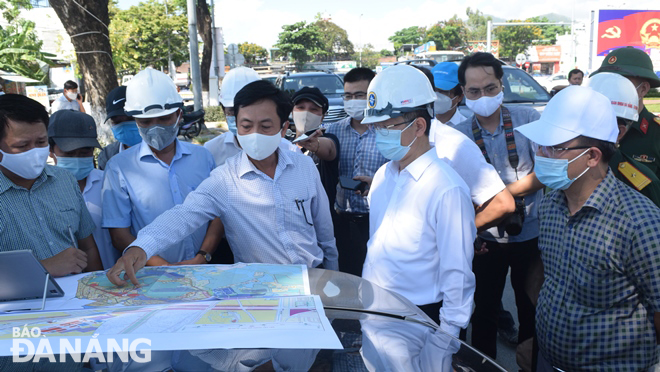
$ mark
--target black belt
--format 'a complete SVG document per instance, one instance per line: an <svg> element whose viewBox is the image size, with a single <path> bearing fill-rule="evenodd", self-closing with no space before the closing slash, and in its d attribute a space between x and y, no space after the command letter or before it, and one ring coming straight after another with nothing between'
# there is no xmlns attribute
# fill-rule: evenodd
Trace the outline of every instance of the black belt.
<svg viewBox="0 0 660 372"><path fill-rule="evenodd" d="M364 220L368 220L370 214L366 213L359 213L341 212L337 212L337 214L343 218L346 218L355 221Z"/></svg>

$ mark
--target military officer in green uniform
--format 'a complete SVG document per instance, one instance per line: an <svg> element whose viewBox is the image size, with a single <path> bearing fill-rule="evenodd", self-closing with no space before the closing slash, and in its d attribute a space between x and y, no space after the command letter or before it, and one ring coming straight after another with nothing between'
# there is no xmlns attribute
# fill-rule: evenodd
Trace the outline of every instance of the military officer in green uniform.
<svg viewBox="0 0 660 372"><path fill-rule="evenodd" d="M606 56L600 68L590 75L592 76L602 72L612 72L624 76L633 83L637 91L639 98L638 110L639 114L638 120L634 122L620 142L620 149L624 154L649 168L656 176L660 176L660 119L646 109L643 102L643 97L653 88L660 87L660 78L654 73L651 59L644 51L631 47L627 47L614 50Z"/></svg>

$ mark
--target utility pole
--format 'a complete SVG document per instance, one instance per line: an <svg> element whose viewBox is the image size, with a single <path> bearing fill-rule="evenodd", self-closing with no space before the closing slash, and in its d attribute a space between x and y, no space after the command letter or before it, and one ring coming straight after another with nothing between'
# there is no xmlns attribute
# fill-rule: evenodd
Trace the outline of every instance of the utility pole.
<svg viewBox="0 0 660 372"><path fill-rule="evenodd" d="M171 30L167 29L168 35L167 35L168 57L168 70L170 77L174 80L176 76L176 71L172 71L173 63L172 65L171 52L171 47L170 42ZM167 0L164 0L166 18L169 18Z"/></svg>
<svg viewBox="0 0 660 372"><path fill-rule="evenodd" d="M198 45L196 11L196 4L195 0L187 0L188 25L189 27L190 63L192 79L194 100L194 110L196 111L202 109L201 73L200 69Z"/></svg>
<svg viewBox="0 0 660 372"><path fill-rule="evenodd" d="M361 20L363 16L363 14L360 14L359 21L359 39L360 43L359 62L359 67L362 67L362 52L363 46L361 32L362 28L361 24L362 26Z"/></svg>

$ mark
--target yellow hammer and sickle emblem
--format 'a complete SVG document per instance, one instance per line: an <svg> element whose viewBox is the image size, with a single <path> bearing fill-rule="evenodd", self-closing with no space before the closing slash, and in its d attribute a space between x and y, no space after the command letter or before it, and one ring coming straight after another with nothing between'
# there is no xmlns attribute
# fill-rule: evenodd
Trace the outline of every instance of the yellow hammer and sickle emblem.
<svg viewBox="0 0 660 372"><path fill-rule="evenodd" d="M621 30L618 26L614 26L609 28L608 28L605 33L600 37L602 38L620 38L621 36Z"/></svg>

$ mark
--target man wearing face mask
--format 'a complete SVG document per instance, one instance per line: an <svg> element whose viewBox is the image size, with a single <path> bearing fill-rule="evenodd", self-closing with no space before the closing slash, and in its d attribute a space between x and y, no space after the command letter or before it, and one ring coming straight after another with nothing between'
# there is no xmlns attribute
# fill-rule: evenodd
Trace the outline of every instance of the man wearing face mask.
<svg viewBox="0 0 660 372"><path fill-rule="evenodd" d="M308 157L283 150L278 145L288 129L288 119L292 106L287 95L267 81L254 81L238 92L234 100L238 126L237 137L243 149L242 153L227 160L225 164L219 167L186 198L185 202L162 214L153 223L141 230L124 255L107 274L110 281L117 285L127 284L120 275L124 271L133 284L138 284L134 272L144 266L147 259L162 252L163 248L178 243L193 231L217 216L224 222L227 238L237 261L286 264L303 264L311 268L321 266L326 269L337 270L337 253L327 198L312 160Z"/></svg>
<svg viewBox="0 0 660 372"><path fill-rule="evenodd" d="M378 74L370 83L367 96L367 109L362 124L373 124L376 131L376 147L384 157L392 160L381 167L374 176L369 196L370 216L370 236L363 273L363 277L382 287L393 291L409 299L439 324L442 330L457 337L460 329L467 327L472 309L475 280L471 268L474 253L473 244L476 234L474 210L467 185L453 169L438 157L436 151L430 145L428 135L436 96L430 83L424 74L411 66L398 65L389 68Z"/></svg>
<svg viewBox="0 0 660 372"><path fill-rule="evenodd" d="M241 90L244 86L254 81L261 79L257 72L250 68L246 67L236 67L228 72L223 79L222 82L219 100L227 121L228 131L209 141L204 144L205 148L210 151L213 156L217 166L222 165L229 158L237 154L242 150L236 137L237 131L236 118L234 108L234 98L237 92ZM300 152L299 148L283 138L280 144L280 148L291 151Z"/></svg>
<svg viewBox="0 0 660 372"><path fill-rule="evenodd" d="M551 371L553 366L567 371L590 370L622 370L645 371L658 362L657 342L660 325L660 265L656 264L660 253L660 210L647 198L615 178L607 165L616 150L615 144L619 133L615 114L609 99L589 88L571 85L558 93L548 104L539 120L515 129L539 145L535 165L536 177L553 190L544 197L539 208L540 225L539 246L543 257L545 280L539 295L536 313L536 333L539 349L537 371Z"/></svg>
<svg viewBox="0 0 660 372"><path fill-rule="evenodd" d="M435 90L438 94L438 98L434 105L434 109L435 117L440 123L455 126L467 119L466 117L462 115L458 107L463 98L463 93L462 88L458 80L458 65L454 62L443 62L431 68L435 83ZM435 137L434 125L432 124L430 140L434 141Z"/></svg>
<svg viewBox="0 0 660 372"><path fill-rule="evenodd" d="M132 146L139 144L142 140L140 135L134 118L126 115L124 108L126 97L126 86L119 86L111 91L106 98L106 114L107 112L106 122L110 119L113 134L116 141L103 148L99 154L97 160L99 169L104 170L107 162L110 158Z"/></svg>
<svg viewBox="0 0 660 372"><path fill-rule="evenodd" d="M22 95L7 94L0 96L0 220L4 226L0 238L0 251L30 249L52 276L57 277L102 269L99 253L93 237L94 223L88 211L72 172L45 164L49 154L48 139L48 114L41 104ZM79 249L72 245L70 230L75 235Z"/></svg>
<svg viewBox="0 0 660 372"><path fill-rule="evenodd" d="M139 145L133 146L111 158L107 165L102 193L103 209L103 227L109 229L114 247L121 252L134 240L137 233L162 213L179 204L208 176L215 166L212 156L205 148L177 140L178 126L181 119L183 102L172 80L162 72L148 68L135 75L127 87L125 110L127 115L135 118L141 136L143 140ZM208 263L223 234L221 221L216 220L195 229L177 244L164 246L159 255L151 258L148 264L155 266L174 264L199 264Z"/></svg>
<svg viewBox="0 0 660 372"><path fill-rule="evenodd" d="M638 110L639 118L630 128L620 142L621 151L647 166L660 178L660 118L648 111L644 104L643 98L651 89L660 87L660 78L654 73L652 60L647 53L634 47L626 47L614 50L605 57L600 68L590 75L594 76L602 72L610 72L619 74L631 81L637 90L639 98Z"/></svg>
<svg viewBox="0 0 660 372"><path fill-rule="evenodd" d="M78 84L70 80L65 82L63 92L63 94L56 99L52 104L51 109L51 114L59 110L72 110L79 111L85 113L85 110L82 103L82 97L78 91Z"/></svg>
<svg viewBox="0 0 660 372"><path fill-rule="evenodd" d="M54 161L56 166L68 170L76 179L86 205L96 227L93 234L104 269L108 269L113 266L120 254L112 245L110 235L107 229L102 228L102 211L101 192L103 181L103 171L94 168L94 148L100 148L97 138L96 124L90 115L72 110L61 110L51 115L48 130L48 136L50 148L50 156Z"/></svg>
<svg viewBox="0 0 660 372"><path fill-rule="evenodd" d="M511 281L515 294L519 323L519 343L533 337L534 323L534 307L525 285L536 272L529 269L532 264L538 262L540 254L538 250L538 223L537 210L543 186L534 175L534 144L523 136L513 134L513 129L538 119L539 113L531 107L515 106L503 106L503 71L500 62L489 53L476 53L464 58L458 70L458 76L467 99L466 104L475 114L455 128L477 143L483 156L496 170L510 193L516 200L516 210L498 225L480 233L479 237L485 241L485 248L475 256L473 267L477 282L475 294L475 309L472 319L472 345L491 357L496 358L496 341L498 325L498 311L509 268L511 268Z"/></svg>

